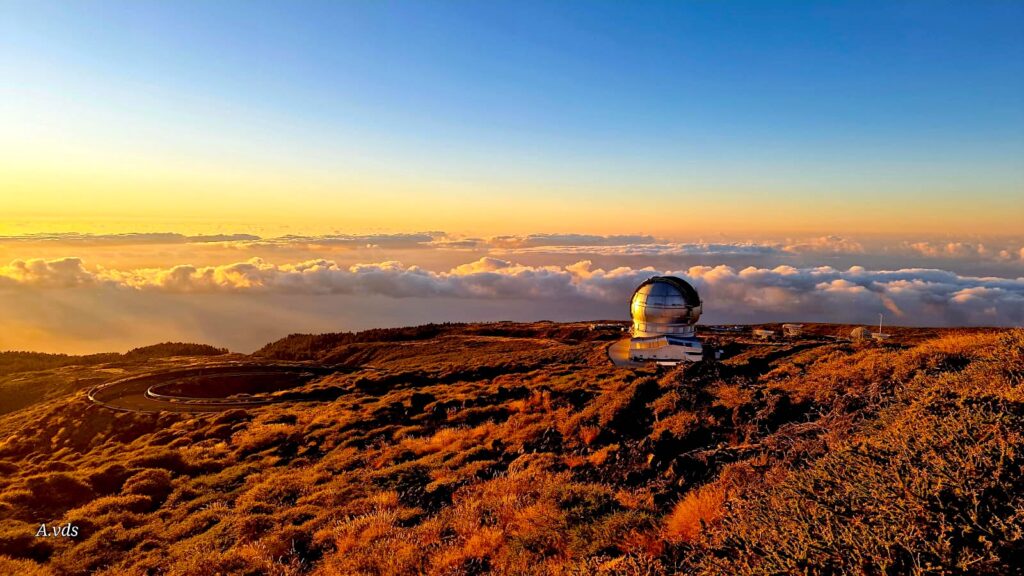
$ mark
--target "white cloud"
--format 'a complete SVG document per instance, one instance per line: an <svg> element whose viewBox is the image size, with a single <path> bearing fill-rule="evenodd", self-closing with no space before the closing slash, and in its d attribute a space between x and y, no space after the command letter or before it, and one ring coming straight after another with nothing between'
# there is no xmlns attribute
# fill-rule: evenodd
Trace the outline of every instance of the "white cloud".
<svg viewBox="0 0 1024 576"><path fill-rule="evenodd" d="M517 246L505 247L506 245L498 243L492 252L499 254L549 254L621 256L761 256L781 253L781 249L778 245L749 243L661 243L594 245L557 245Z"/></svg>
<svg viewBox="0 0 1024 576"><path fill-rule="evenodd" d="M67 288L92 284L96 281L96 275L85 269L81 258L62 258L51 260L38 259L20 260L14 260L9 265L0 267L0 286L9 285L21 285L42 288Z"/></svg>
<svg viewBox="0 0 1024 576"><path fill-rule="evenodd" d="M1024 261L1024 248L1017 249L1011 245L993 246L978 242L951 241L947 242L937 242L921 241L923 242L903 243L903 249L915 255L927 258L955 260L979 260L1003 262L1012 261Z"/></svg>
<svg viewBox="0 0 1024 576"><path fill-rule="evenodd" d="M906 244L909 249L923 256L935 258L950 258L983 257L989 252L982 243L977 244L966 242L948 242L944 243L930 242L916 242Z"/></svg>
<svg viewBox="0 0 1024 576"><path fill-rule="evenodd" d="M886 257L903 263L917 264L936 259L948 261L948 266L960 268L987 261L1002 268L989 267L988 271L1003 274L1008 269L1016 270L1024 261L1024 251L1019 238L988 239L984 242L958 240L899 242L874 241L867 249L859 240L834 235L817 237L760 241L674 242L658 240L648 235L599 235L566 233L501 236L486 238L457 236L438 231L409 233L290 235L264 238L249 234L188 235L176 233L134 233L112 234L49 233L0 236L0 246L78 247L183 245L244 250L254 254L272 254L286 256L288 251L335 253L342 251L377 250L433 250L451 254L461 251L474 251L509 257L517 255L548 255L620 257L716 257L744 258L748 263L763 265L783 260L805 265L812 256L828 256L834 264L839 259Z"/></svg>
<svg viewBox="0 0 1024 576"><path fill-rule="evenodd" d="M865 252L863 245L858 241L838 236L833 235L806 239L789 240L782 248L783 251L794 253L822 253L845 254L860 254Z"/></svg>
<svg viewBox="0 0 1024 576"><path fill-rule="evenodd" d="M864 248L859 242L836 236L787 240L783 242L735 242L657 243L649 240L645 242L614 242L623 237L598 237L604 240L585 243L571 243L572 235L563 235L560 243L543 243L541 239L532 236L529 242L509 242L499 238L490 239L495 253L514 254L542 253L547 254L582 254L608 256L757 256L808 254L864 254Z"/></svg>
<svg viewBox="0 0 1024 576"><path fill-rule="evenodd" d="M566 234L533 234L522 236L498 236L490 238L489 245L498 248L558 247L605 246L618 246L636 244L649 244L655 242L654 237L647 235L606 235Z"/></svg>
<svg viewBox="0 0 1024 576"><path fill-rule="evenodd" d="M367 294L395 298L453 298L545 301L586 300L619 305L626 302L633 288L644 279L662 273L652 268L619 267L605 271L584 260L567 266L528 266L493 257L485 257L440 273L391 261L347 266L321 259L289 264L273 264L258 258L231 264L200 267L185 265L163 268L129 270L87 269L79 259L16 261L0 269L0 279L9 285L53 289L89 286L174 293ZM869 314L885 309L912 324L1016 324L1024 321L1024 278L974 277L936 269L869 270L857 266L842 270L826 267L735 268L721 264L665 272L687 278L696 286L706 303L706 312L742 317L773 317L811 321L833 319L843 314Z"/></svg>
<svg viewBox="0 0 1024 576"><path fill-rule="evenodd" d="M107 234L67 233L34 233L32 234L0 236L0 244L63 244L88 246L93 245L149 245L172 244L196 244L230 242L243 242L260 240L259 236L244 234L188 235L177 233L129 233Z"/></svg>
<svg viewBox="0 0 1024 576"><path fill-rule="evenodd" d="M443 232L424 232L420 233L372 234L338 234L316 235L289 235L235 243L236 247L249 248L302 248L309 249L334 247L355 248L429 248L432 242L447 238Z"/></svg>

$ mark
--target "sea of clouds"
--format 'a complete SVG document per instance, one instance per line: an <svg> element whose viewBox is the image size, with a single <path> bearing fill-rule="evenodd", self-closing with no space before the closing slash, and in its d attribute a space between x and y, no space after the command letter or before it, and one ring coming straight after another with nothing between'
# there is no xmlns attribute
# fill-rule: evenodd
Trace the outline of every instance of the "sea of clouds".
<svg viewBox="0 0 1024 576"><path fill-rule="evenodd" d="M220 343L248 349L289 332L352 329L430 321L626 318L628 298L635 286L650 276L668 274L688 279L705 301L705 321L714 323L784 321L873 322L881 312L893 323L912 325L1019 325L1024 322L1024 248L1009 239L995 242L934 240L880 244L837 237L771 241L667 242L643 235L617 236L558 234L464 238L432 232L409 234L290 236L266 238L249 235L189 236L175 234L77 235L36 235L0 238L0 246L53 245L87 251L90 246L129 246L194 245L197 251L213 246L251 253L245 259L210 265L171 263L162 266L128 267L89 262L85 257L15 258L0 268L0 293L6 294L7 314L35 338L25 343L89 336L88 320L95 322L97 309L109 316L99 324L133 342L132 325L168 326L177 337L215 337ZM36 311L47 300L64 307L61 315L44 322L11 307L30 298ZM360 262L362 258L393 255L432 262L430 266L391 259ZM169 305L189 324L183 327L162 316ZM325 257L288 260L289 256L322 252ZM23 347L10 334L0 347ZM224 326L235 326L245 337L234 337ZM117 321L119 302L124 304L124 322ZM970 273L980 267L999 275ZM256 317L274 317L272 326ZM163 302L151 309L145 302Z"/></svg>

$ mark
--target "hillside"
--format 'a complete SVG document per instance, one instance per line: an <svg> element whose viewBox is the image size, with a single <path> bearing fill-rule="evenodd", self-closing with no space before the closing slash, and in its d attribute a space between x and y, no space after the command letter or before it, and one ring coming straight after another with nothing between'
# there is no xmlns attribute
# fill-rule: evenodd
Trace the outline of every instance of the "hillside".
<svg viewBox="0 0 1024 576"><path fill-rule="evenodd" d="M1024 550L1024 331L891 329L895 336L885 344L842 341L850 327L814 325L798 340L758 343L745 334L706 334L706 342L726 350L721 360L671 368L620 369L610 365L604 349L622 333L581 324L439 324L354 334L292 335L249 356L157 355L76 361L72 356L0 376L0 574L607 574L1022 574ZM273 403L201 413L120 412L88 401L87 390L97 385L188 367L193 388L227 384L201 379L224 361L283 365L307 372L264 396ZM78 537L36 537L42 523L77 526Z"/></svg>
<svg viewBox="0 0 1024 576"><path fill-rule="evenodd" d="M168 342L149 346L135 348L123 354L113 353L103 353L80 356L19 351L0 351L0 375L6 375L18 372L36 371L65 366L83 366L114 363L121 360L130 361L178 356L209 356L227 354L226 349L200 344Z"/></svg>

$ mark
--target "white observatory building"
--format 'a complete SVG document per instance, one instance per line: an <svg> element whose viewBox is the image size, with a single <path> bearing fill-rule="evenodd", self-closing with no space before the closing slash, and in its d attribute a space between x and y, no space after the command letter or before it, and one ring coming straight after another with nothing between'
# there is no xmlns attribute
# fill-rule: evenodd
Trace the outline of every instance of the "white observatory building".
<svg viewBox="0 0 1024 576"><path fill-rule="evenodd" d="M700 317L702 310L702 303L696 290L684 280L671 276L657 276L644 281L633 293L630 305L632 321L632 337L629 343L629 360L636 362L656 362L660 364L674 364L699 361L703 359L703 347L696 337L694 325Z"/></svg>

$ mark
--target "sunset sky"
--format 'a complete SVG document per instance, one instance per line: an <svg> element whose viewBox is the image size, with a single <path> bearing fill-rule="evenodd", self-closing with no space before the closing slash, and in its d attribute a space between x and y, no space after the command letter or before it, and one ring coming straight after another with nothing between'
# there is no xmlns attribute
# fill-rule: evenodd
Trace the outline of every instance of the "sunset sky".
<svg viewBox="0 0 1024 576"><path fill-rule="evenodd" d="M630 284L656 272L677 272L706 287L711 321L808 320L865 321L884 311L905 324L1015 324L1024 321L1024 6L1018 2L94 2L60 3L0 1L0 312L7 320L0 347L93 352L186 337L247 350L289 331L338 330L441 320L623 317Z"/></svg>

